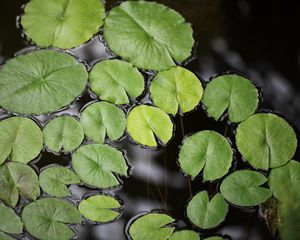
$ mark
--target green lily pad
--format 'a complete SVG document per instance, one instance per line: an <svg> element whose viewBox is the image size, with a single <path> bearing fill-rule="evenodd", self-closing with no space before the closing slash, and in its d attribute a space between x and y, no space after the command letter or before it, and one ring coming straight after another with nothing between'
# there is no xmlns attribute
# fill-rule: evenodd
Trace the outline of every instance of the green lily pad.
<svg viewBox="0 0 300 240"><path fill-rule="evenodd" d="M175 115L178 111L178 108L180 108L181 112L184 113L188 112L194 109L199 103L201 99L203 92L202 84L195 74L184 68L180 67L174 67L169 70L160 72L159 72L151 82L150 90L152 101L153 99L154 104L163 110L167 113Z"/></svg>
<svg viewBox="0 0 300 240"><path fill-rule="evenodd" d="M37 124L32 120L28 118L22 117L10 117L0 121L0 130L1 134L0 143L0 165L8 158L12 161L22 162L26 164L38 156L43 147L43 139L41 130Z"/></svg>
<svg viewBox="0 0 300 240"><path fill-rule="evenodd" d="M225 74L227 75L222 75L215 78L207 84L203 97L202 101L204 104L209 115L218 120L228 109L228 117L230 122L240 122L244 120L255 112L259 101L258 96L258 92L255 86L247 79L239 75L233 74Z"/></svg>
<svg viewBox="0 0 300 240"><path fill-rule="evenodd" d="M126 104L130 103L129 97L135 99L143 93L145 85L143 75L134 67L129 63L115 59L111 60L105 60L98 63L94 65L89 75L90 86L92 91L102 100L104 100L114 104Z"/></svg>
<svg viewBox="0 0 300 240"><path fill-rule="evenodd" d="M81 183L79 178L75 173L68 169L64 167L60 166L53 166L43 170L40 174L39 179L40 185L43 191L50 195L57 197L65 197L69 195L69 193L68 189L66 185L75 184Z"/></svg>
<svg viewBox="0 0 300 240"><path fill-rule="evenodd" d="M165 240L169 239L175 229L176 228L172 227L165 226L172 223L176 220L171 217L165 214L159 213L149 213L138 218L133 222L129 228L129 236L130 234L132 240L143 240L147 239L156 240Z"/></svg>
<svg viewBox="0 0 300 240"><path fill-rule="evenodd" d="M3 240L14 240L16 239L0 231L0 239Z"/></svg>
<svg viewBox="0 0 300 240"><path fill-rule="evenodd" d="M210 201L207 191L202 191L193 197L189 202L187 208L187 215L190 221L194 224L202 229L208 229L213 228L217 226L224 221L228 211L228 205L223 198L220 193L215 194Z"/></svg>
<svg viewBox="0 0 300 240"><path fill-rule="evenodd" d="M83 142L84 136L83 129L79 121L77 121L74 117L68 116L61 116L55 118L48 123L47 124L44 129L43 132L45 144L48 149L58 154L62 149L63 152L68 153L75 149Z"/></svg>
<svg viewBox="0 0 300 240"><path fill-rule="evenodd" d="M72 158L72 165L75 171L83 182L91 186L99 188L106 188L113 187L119 185L119 182L115 174L118 175L127 176L127 172L128 168L126 161L123 156L121 152L114 148L110 147L106 145L96 144L89 144L83 146L79 148L73 153Z"/></svg>
<svg viewBox="0 0 300 240"><path fill-rule="evenodd" d="M185 138L179 154L179 162L180 166L184 173L189 175L194 179L200 172L203 168L203 179L206 181L212 181L220 178L224 176L229 170L231 166L232 160L232 150L230 145L225 137L216 132L208 130L204 130Z"/></svg>
<svg viewBox="0 0 300 240"><path fill-rule="evenodd" d="M182 62L188 58L191 54L194 43L193 32L190 24L186 23L183 17L178 13L158 3L142 1L127 1L112 9L109 13L105 21L104 30L104 37L107 42L110 49L115 53L136 66L141 68L155 70L166 70L173 66L178 62Z"/></svg>
<svg viewBox="0 0 300 240"><path fill-rule="evenodd" d="M222 240L225 239L219 236L213 236L211 237L206 238L203 240Z"/></svg>
<svg viewBox="0 0 300 240"><path fill-rule="evenodd" d="M34 170L29 166L22 163L14 162L8 162L0 167L0 198L3 202L12 207L15 207L19 199L19 194L31 200L36 200L40 193L38 178Z"/></svg>
<svg viewBox="0 0 300 240"><path fill-rule="evenodd" d="M171 138L173 134L173 124L169 116L165 112L158 108L146 105L140 105L135 107L129 112L127 121L127 130L130 135L134 141L140 144L147 146L153 147L157 146L156 137L164 144L167 144Z"/></svg>
<svg viewBox="0 0 300 240"><path fill-rule="evenodd" d="M8 61L0 70L0 106L10 111L25 114L30 114L39 115L45 113L56 111L70 104L76 97L82 93L85 88L88 76L85 66L79 63L75 58L68 54L52 50L37 50L16 57Z"/></svg>
<svg viewBox="0 0 300 240"><path fill-rule="evenodd" d="M103 2L96 0L81 1L59 0L32 0L25 6L24 13L21 19L21 23L27 36L28 37L39 46L46 47L52 46L65 49L78 46L89 40L92 36L98 32L100 27L103 25L103 19L105 15Z"/></svg>
<svg viewBox="0 0 300 240"><path fill-rule="evenodd" d="M120 210L121 205L119 201L112 197L104 195L96 195L88 198L89 199L84 200L79 204L78 208L81 214L86 218L92 221L105 223L103 222L109 222L115 220L120 214L119 210Z"/></svg>
<svg viewBox="0 0 300 240"><path fill-rule="evenodd" d="M14 210L6 206L2 203L0 203L0 217L1 215L0 222L0 232L1 234L1 231L7 233L19 234L22 233L23 225L23 224L20 219L20 218L14 211ZM1 236L0 234L0 240L1 238L2 240Z"/></svg>
<svg viewBox="0 0 300 240"><path fill-rule="evenodd" d="M119 108L109 103L105 102L96 102L86 107L81 114L81 123L83 127L84 132L89 139L95 142L100 143L104 143L106 134L110 140L117 140L122 137L125 131L126 127L126 117L124 112Z"/></svg>
<svg viewBox="0 0 300 240"><path fill-rule="evenodd" d="M260 113L251 116L239 125L236 132L236 144L241 154L254 168L263 169L273 168L281 166L291 160L295 153L297 146L297 140L296 135L292 127L283 119L274 114L264 113Z"/></svg>
<svg viewBox="0 0 300 240"><path fill-rule="evenodd" d="M200 240L200 239L199 235L195 232L190 230L180 230L182 231L177 231L173 233L171 237L170 236L169 240Z"/></svg>
<svg viewBox="0 0 300 240"><path fill-rule="evenodd" d="M255 206L266 201L272 195L270 189L265 188L260 186L267 182L267 178L259 172L248 170L240 170L231 174L225 178L221 184L220 189L222 195L226 200L235 205L245 207Z"/></svg>
<svg viewBox="0 0 300 240"><path fill-rule="evenodd" d="M39 239L52 240L67 240L71 239L75 236L75 232L66 224L77 224L81 223L81 217L79 211L69 203L65 201L52 198L45 198L29 204L24 207L22 214L22 220L24 224L26 230L33 236Z"/></svg>

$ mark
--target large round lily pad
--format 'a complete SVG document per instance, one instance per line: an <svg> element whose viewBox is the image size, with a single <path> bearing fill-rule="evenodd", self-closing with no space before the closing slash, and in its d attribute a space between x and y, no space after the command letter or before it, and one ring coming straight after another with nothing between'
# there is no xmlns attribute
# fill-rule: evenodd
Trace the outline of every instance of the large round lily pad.
<svg viewBox="0 0 300 240"><path fill-rule="evenodd" d="M186 23L183 17L179 14L163 5L157 3L144 1L127 1L112 9L109 13L105 21L104 30L104 37L107 42L110 49L115 53L136 66L141 68L155 70L166 70L176 65L176 62L182 62L188 58L191 54L194 42L192 29L190 25Z"/></svg>
<svg viewBox="0 0 300 240"><path fill-rule="evenodd" d="M22 233L23 225L23 224L20 219L20 218L14 211L14 210L6 206L2 203L0 203L0 217L1 215L0 222L0 233L2 232L9 233L18 234ZM2 240L1 236L0 234L0 239Z"/></svg>

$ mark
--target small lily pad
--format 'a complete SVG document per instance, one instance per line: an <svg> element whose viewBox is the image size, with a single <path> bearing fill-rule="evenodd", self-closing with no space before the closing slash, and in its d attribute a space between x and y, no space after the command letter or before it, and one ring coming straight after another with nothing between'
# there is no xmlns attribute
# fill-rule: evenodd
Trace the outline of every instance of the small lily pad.
<svg viewBox="0 0 300 240"><path fill-rule="evenodd" d="M216 132L208 130L204 130L185 138L179 154L179 162L180 166L184 173L189 175L194 179L200 172L203 168L203 179L206 181L212 181L218 179L222 177L228 172L232 162L232 150L226 138Z"/></svg>
<svg viewBox="0 0 300 240"><path fill-rule="evenodd" d="M0 106L10 111L23 114L31 114L38 115L51 112L56 111L66 106L82 93L85 88L88 76L85 66L79 63L75 58L68 54L52 50L36 50L16 57L8 61L0 70Z"/></svg>
<svg viewBox="0 0 300 240"><path fill-rule="evenodd" d="M110 49L115 53L136 66L141 68L155 70L166 70L176 65L176 62L182 62L188 58L191 54L194 43L193 32L190 24L186 23L183 17L178 13L161 4L144 1L126 1L111 10L106 18L104 28L104 37L107 42Z"/></svg>
<svg viewBox="0 0 300 240"><path fill-rule="evenodd" d="M68 169L64 167L60 166L53 166L43 170L40 174L39 179L40 185L43 191L50 195L57 197L65 197L69 195L69 193L68 189L66 185L72 184L76 184L80 183L80 179L79 178L75 173Z"/></svg>
<svg viewBox="0 0 300 240"><path fill-rule="evenodd" d="M225 74L212 79L207 85L204 93L202 101L204 104L209 115L218 120L223 115L226 110L228 110L228 116L230 122L239 122L245 120L246 118L254 113L258 105L258 92L255 86L247 79L239 75L235 74Z"/></svg>
<svg viewBox="0 0 300 240"><path fill-rule="evenodd" d="M14 240L16 239L8 235L3 232L0 231L0 239L3 240Z"/></svg>
<svg viewBox="0 0 300 240"><path fill-rule="evenodd" d="M106 145L96 144L89 144L83 146L79 148L73 153L72 158L72 165L75 171L84 183L99 188L106 188L113 187L119 185L119 182L115 174L127 176L128 167L124 158L121 152L114 148L110 147Z"/></svg>
<svg viewBox="0 0 300 240"><path fill-rule="evenodd" d="M156 137L165 145L171 139L173 132L173 124L169 116L165 112L158 108L146 105L140 105L135 107L129 112L128 117L127 130L130 135L133 139L136 142L143 145L153 147L157 146Z"/></svg>
<svg viewBox="0 0 300 240"><path fill-rule="evenodd" d="M103 222L109 222L115 220L120 214L119 209L121 206L120 202L114 198L109 196L103 195L96 195L88 198L89 199L84 200L79 204L78 208L81 214L86 218L92 221L105 223Z"/></svg>
<svg viewBox="0 0 300 240"><path fill-rule="evenodd" d="M126 128L126 118L125 114L121 109L117 107L112 104L105 102L96 102L86 107L81 114L81 123L83 127L84 132L89 139L97 143L104 143L106 134L110 140L117 140L122 137Z"/></svg>
<svg viewBox="0 0 300 240"><path fill-rule="evenodd" d="M65 49L75 47L87 41L95 34L99 31L99 29L103 24L103 19L105 15L103 2L96 0L81 1L59 0L31 0L25 7L24 14L21 19L21 23L27 36L38 45L44 47L52 46Z"/></svg>
<svg viewBox="0 0 300 240"><path fill-rule="evenodd" d="M167 113L175 115L178 111L178 108L180 108L181 112L184 113L188 112L194 109L199 103L201 99L203 92L202 84L195 74L184 68L180 67L174 67L169 70L160 72L159 72L151 82L150 90L152 101L153 99L154 104L163 110Z"/></svg>
<svg viewBox="0 0 300 240"><path fill-rule="evenodd" d="M98 63L94 65L90 73L89 78L91 88L94 93L102 100L104 100L114 104L128 104L130 101L129 97L135 99L143 93L145 85L143 75L134 67L129 63L115 59L111 60L105 60Z"/></svg>
<svg viewBox="0 0 300 240"><path fill-rule="evenodd" d="M220 193L215 194L210 201L207 191L202 191L193 197L189 202L187 208L187 215L190 221L194 224L202 229L208 229L213 228L217 226L224 221L228 211L228 205L223 198Z"/></svg>
<svg viewBox="0 0 300 240"><path fill-rule="evenodd" d="M251 116L239 125L236 132L236 144L240 152L244 158L246 160L255 168L267 170L269 168L273 168L281 166L291 160L295 153L297 146L297 140L296 135L292 127L283 119L274 114L259 113Z"/></svg>
<svg viewBox="0 0 300 240"><path fill-rule="evenodd" d="M172 223L176 220L166 214L158 213L149 213L138 218L133 222L129 228L129 236L130 234L132 240L143 240L147 239L156 240L165 240L169 239L173 232L175 228L166 226L167 225Z"/></svg>
<svg viewBox="0 0 300 240"><path fill-rule="evenodd" d="M231 174L225 178L221 184L220 189L222 195L226 200L235 205L245 207L249 207L258 205L266 201L272 195L270 189L265 188L260 186L267 182L267 178L259 172L248 170L240 170Z"/></svg>
<svg viewBox="0 0 300 240"><path fill-rule="evenodd" d="M0 130L1 134L0 143L0 165L8 158L12 161L22 162L26 164L38 156L43 147L43 139L41 130L37 124L32 120L28 118L22 117L10 117L0 122Z"/></svg>
<svg viewBox="0 0 300 240"><path fill-rule="evenodd" d="M224 240L224 238L219 236L211 236L213 237L209 237L202 240Z"/></svg>
<svg viewBox="0 0 300 240"><path fill-rule="evenodd" d="M45 198L29 204L24 207L22 214L22 220L24 224L26 230L33 236L39 239L56 240L58 239L63 240L67 240L71 239L75 236L75 232L66 224L77 224L81 223L81 217L79 211L69 203L65 201L52 198Z"/></svg>
<svg viewBox="0 0 300 240"><path fill-rule="evenodd" d="M12 207L15 207L19 199L19 194L31 200L36 200L40 193L38 178L35 172L32 168L27 165L21 163L15 162L8 162L0 167L0 198L3 202Z"/></svg>
<svg viewBox="0 0 300 240"><path fill-rule="evenodd" d="M200 240L200 239L199 235L195 232L190 230L180 230L182 231L177 231L173 233L171 237L170 236L169 240Z"/></svg>
<svg viewBox="0 0 300 240"><path fill-rule="evenodd" d="M0 217L1 215L0 222L0 232L1 234L1 231L7 233L18 234L22 233L23 225L23 224L20 219L20 218L14 211L14 210L6 206L2 203L0 203ZM1 235L0 235L0 239L2 240Z"/></svg>

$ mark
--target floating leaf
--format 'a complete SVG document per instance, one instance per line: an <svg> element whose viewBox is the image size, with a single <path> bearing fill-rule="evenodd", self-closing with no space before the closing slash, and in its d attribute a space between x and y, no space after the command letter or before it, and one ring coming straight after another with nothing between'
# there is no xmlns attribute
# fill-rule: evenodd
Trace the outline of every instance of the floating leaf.
<svg viewBox="0 0 300 240"><path fill-rule="evenodd" d="M43 131L45 144L49 150L56 152L54 153L59 153L61 149L66 153L70 152L78 147L82 143L84 136L83 130L81 125L74 117L66 116L61 116L55 118L48 123L45 127Z"/></svg>
<svg viewBox="0 0 300 240"><path fill-rule="evenodd" d="M190 25L186 23L183 17L179 14L163 5L154 2L138 1L128 1L112 9L105 20L104 33L104 37L107 42L110 49L118 55L138 67L155 70L166 70L176 65L176 62L182 62L190 56L194 42L192 29Z"/></svg>
<svg viewBox="0 0 300 240"><path fill-rule="evenodd" d="M66 185L72 184L76 184L80 183L80 179L79 178L75 173L68 169L64 167L60 166L54 166L46 169L42 171L39 177L39 179L40 185L43 191L50 195L57 197L65 197L69 195L68 187L67 189Z"/></svg>
<svg viewBox="0 0 300 240"><path fill-rule="evenodd" d="M273 168L281 166L288 162L293 157L297 147L297 140L296 135L292 127L283 119L273 114L260 113L251 116L243 122L239 124L236 134L236 142L238 149L242 155L254 168L263 169Z"/></svg>
<svg viewBox="0 0 300 240"><path fill-rule="evenodd" d="M33 159L36 158L42 149L43 145L43 139L41 131L38 125L32 120L28 118L22 117L10 117L1 121L0 122L0 130L1 134L0 143L0 165L8 158L12 161L22 162L26 164Z"/></svg>
<svg viewBox="0 0 300 240"><path fill-rule="evenodd" d="M158 108L146 105L140 105L133 108L129 113L128 117L127 130L133 139L135 141L140 144L147 146L153 147L157 146L156 137L165 145L171 139L173 132L173 124L169 116L165 112Z"/></svg>
<svg viewBox="0 0 300 240"><path fill-rule="evenodd" d="M169 240L200 240L200 239L199 235L195 232L190 230L180 230L182 231L177 231L173 233L171 237L170 236Z"/></svg>
<svg viewBox="0 0 300 240"><path fill-rule="evenodd" d="M179 162L180 166L184 173L188 174L194 179L200 172L203 168L203 179L206 181L212 181L220 178L228 172L232 162L232 150L226 138L216 132L208 130L204 130L185 138L179 154Z"/></svg>
<svg viewBox="0 0 300 240"><path fill-rule="evenodd" d="M0 231L0 239L3 240L14 240L16 239Z"/></svg>
<svg viewBox="0 0 300 240"><path fill-rule="evenodd" d="M81 114L81 123L83 127L84 131L88 138L95 142L100 143L104 143L106 134L110 140L117 140L123 135L126 128L126 118L125 114L122 110L115 106L109 103L105 102L97 102L92 104L85 108Z"/></svg>
<svg viewBox="0 0 300 240"><path fill-rule="evenodd" d="M267 178L259 172L247 170L240 170L231 174L224 179L220 187L221 193L225 199L233 204L238 206L242 206L246 207L255 206L267 200L272 195L270 190L260 186L267 182Z"/></svg>
<svg viewBox="0 0 300 240"><path fill-rule="evenodd" d="M96 195L88 198L89 199L84 200L79 204L78 208L81 214L86 218L92 221L101 222L107 222L111 221L115 219L120 215L119 210L121 206L119 202L119 201L112 197L104 195Z"/></svg>
<svg viewBox="0 0 300 240"><path fill-rule="evenodd" d="M202 240L221 240L225 239L219 236L211 236L213 237L209 237Z"/></svg>
<svg viewBox="0 0 300 240"><path fill-rule="evenodd" d="M19 216L10 208L6 206L2 203L0 203L0 217L1 215L0 222L0 233L2 231L6 233L10 233L17 234L22 233L23 225L23 224L21 221ZM0 239L2 240L1 236L0 234Z"/></svg>
<svg viewBox="0 0 300 240"><path fill-rule="evenodd" d="M58 110L72 102L76 97L82 93L86 85L87 78L88 78L86 69L84 65L79 63L75 58L68 54L52 50L37 50L16 57L8 61L0 70L0 106L10 111L25 114L33 114L38 115Z"/></svg>
<svg viewBox="0 0 300 240"><path fill-rule="evenodd" d="M94 0L83 1L77 0L73 1L67 0L31 0L25 7L24 12L25 12L21 19L21 23L27 36L33 40L38 45L44 47L54 46L65 49L78 46L89 40L92 36L98 32L100 27L103 25L104 11L104 7L102 1Z"/></svg>
<svg viewBox="0 0 300 240"><path fill-rule="evenodd" d="M175 228L171 227L167 227L166 225L173 223L175 220L171 217L165 214L159 213L149 213L138 218L132 223L129 229L129 233L132 239L133 240L143 240L147 239L156 240L165 240L169 239L173 232Z"/></svg>
<svg viewBox="0 0 300 240"><path fill-rule="evenodd" d="M27 231L33 236L40 239L51 240L58 240L56 239L65 240L72 239L75 235L74 231L68 226L65 224L76 224L81 223L81 217L79 211L69 203L65 201L52 198L45 198L29 204L24 207L22 214L22 220Z"/></svg>
<svg viewBox="0 0 300 240"><path fill-rule="evenodd" d="M203 93L203 89L201 83L197 77L193 73L186 69L181 67L174 67L169 70L161 72L159 72L151 82L150 90L152 99L155 105L162 109L167 113L175 115L178 111L178 107L184 113L188 112L194 109L199 103L201 99Z"/></svg>
<svg viewBox="0 0 300 240"><path fill-rule="evenodd" d="M114 104L126 104L130 102L129 97L134 99L141 95L144 89L144 79L142 74L134 67L129 63L115 59L111 60L105 60L98 63L94 65L90 73L89 78L91 88L94 93L102 100L110 102Z"/></svg>
<svg viewBox="0 0 300 240"><path fill-rule="evenodd" d="M223 115L226 110L228 110L228 116L230 122L239 122L244 120L255 112L258 104L258 92L255 86L247 79L239 75L233 74L225 74L217 77L207 84L203 97L202 101L207 109L208 114L217 120Z"/></svg>
<svg viewBox="0 0 300 240"><path fill-rule="evenodd" d="M19 195L25 196L27 198L31 200L36 200L40 193L38 178L35 172L32 168L27 165L21 163L15 162L8 162L0 167L0 198L3 202L12 207L15 207L19 199Z"/></svg>
<svg viewBox="0 0 300 240"><path fill-rule="evenodd" d="M194 224L202 229L208 229L213 228L217 226L224 221L228 211L228 205L223 198L220 193L215 194L210 201L207 191L202 191L193 197L188 204L187 209L187 215L190 221Z"/></svg>
<svg viewBox="0 0 300 240"><path fill-rule="evenodd" d="M119 181L114 174L118 174L120 175L127 176L128 167L124 158L121 152L113 148L106 145L96 144L89 144L83 146L79 148L73 153L72 158L72 164L75 171L84 183L95 187L102 188L106 188L113 187L119 185Z"/></svg>

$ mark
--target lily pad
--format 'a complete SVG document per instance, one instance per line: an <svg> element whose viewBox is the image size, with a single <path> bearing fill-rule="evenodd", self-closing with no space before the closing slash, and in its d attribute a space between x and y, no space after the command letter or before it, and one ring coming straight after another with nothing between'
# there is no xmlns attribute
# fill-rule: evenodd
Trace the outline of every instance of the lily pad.
<svg viewBox="0 0 300 240"><path fill-rule="evenodd" d="M120 214L119 210L120 210L121 205L119 201L112 197L104 195L96 195L88 198L89 199L84 200L79 204L78 208L81 214L86 218L92 221L105 223L103 222L109 222L115 220Z"/></svg>
<svg viewBox="0 0 300 240"><path fill-rule="evenodd" d="M3 232L0 231L0 239L3 240L14 240L16 239L8 235Z"/></svg>
<svg viewBox="0 0 300 240"><path fill-rule="evenodd" d="M218 120L224 114L227 109L228 112L228 117L230 122L241 122L254 113L258 105L259 100L258 97L258 92L255 86L247 79L239 75L235 74L225 74L212 79L207 85L204 93L202 101L204 104L209 115Z"/></svg>
<svg viewBox="0 0 300 240"><path fill-rule="evenodd" d="M105 102L96 102L86 107L81 114L81 123L83 127L84 132L89 139L95 142L99 143L103 143L105 139L106 134L110 140L117 140L122 137L126 128L126 117L124 112L119 108L109 103Z"/></svg>
<svg viewBox="0 0 300 240"><path fill-rule="evenodd" d="M82 93L85 88L88 76L85 66L79 63L75 58L68 54L52 50L37 50L16 57L8 61L0 70L0 106L10 111L25 114L30 114L39 115L45 113L56 111L70 104L76 97Z"/></svg>
<svg viewBox="0 0 300 240"><path fill-rule="evenodd" d="M19 194L31 200L36 200L40 193L38 178L35 172L32 168L27 165L21 163L15 162L8 162L0 167L0 198L3 202L12 207L15 207L19 199Z"/></svg>
<svg viewBox="0 0 300 240"><path fill-rule="evenodd" d="M222 177L228 172L232 162L232 150L226 138L216 132L208 130L204 130L185 138L179 154L179 162L180 166L184 173L190 175L194 179L200 172L203 168L203 179L206 181L212 181L218 179Z"/></svg>
<svg viewBox="0 0 300 240"><path fill-rule="evenodd" d="M224 221L228 211L228 205L223 198L220 193L215 194L210 201L207 191L202 191L193 197L188 204L187 209L187 215L190 221L194 224L202 229L208 229L213 228L217 226Z"/></svg>
<svg viewBox="0 0 300 240"><path fill-rule="evenodd" d="M245 207L249 207L258 205L266 201L272 195L270 189L265 188L260 186L267 182L267 178L259 172L248 170L240 170L231 174L225 178L221 184L220 189L222 195L226 200L235 205Z"/></svg>
<svg viewBox="0 0 300 240"><path fill-rule="evenodd" d="M55 118L48 123L47 124L44 129L43 132L45 144L49 150L54 151L52 152L58 153L62 150L63 152L68 153L77 148L82 142L84 138L83 128L79 122L73 117L69 116L61 116Z"/></svg>
<svg viewBox="0 0 300 240"><path fill-rule="evenodd" d="M99 31L99 29L103 24L103 19L105 15L103 1L93 0L84 1L56 0L31 0L25 7L24 14L21 19L21 23L27 36L39 46L46 47L52 46L65 49L75 47L87 41L95 34Z"/></svg>
<svg viewBox="0 0 300 240"><path fill-rule="evenodd" d="M129 98L135 99L143 93L145 85L143 75L134 67L129 63L115 59L111 60L105 60L98 63L94 65L90 73L89 78L91 88L94 93L102 100L104 100L114 104L127 104L131 102Z"/></svg>
<svg viewBox="0 0 300 240"><path fill-rule="evenodd" d="M18 234L22 233L23 225L23 224L20 219L20 218L14 211L14 210L6 206L2 203L0 203L0 217L1 215L0 222L0 232L1 234L1 231L7 233ZM2 240L1 235L0 235L0 239Z"/></svg>
<svg viewBox="0 0 300 240"><path fill-rule="evenodd" d="M39 239L52 240L58 240L56 239L65 240L71 239L75 236L75 232L66 224L77 224L81 223L81 217L79 211L69 203L65 201L52 198L45 198L29 204L24 207L22 214L22 220L24 224L26 230L33 236Z"/></svg>
<svg viewBox="0 0 300 240"><path fill-rule="evenodd" d="M40 174L39 179L40 185L43 191L50 195L57 197L65 197L69 195L69 193L68 189L66 185L75 184L81 183L79 178L75 173L68 169L64 167L60 166L53 166L43 170Z"/></svg>
<svg viewBox="0 0 300 240"><path fill-rule="evenodd" d="M135 107L130 111L128 115L127 130L130 135L133 139L136 142L143 145L153 147L157 146L156 137L164 144L167 144L171 138L173 134L173 124L169 116L165 112L158 108L146 105L140 105Z"/></svg>
<svg viewBox="0 0 300 240"><path fill-rule="evenodd" d="M38 156L43 147L43 140L42 133L38 125L32 120L28 118L22 117L10 117L1 121L0 122L0 130L1 134L0 143L0 165L8 158L12 161L22 162L26 164Z"/></svg>
<svg viewBox="0 0 300 240"><path fill-rule="evenodd" d="M160 72L159 72L151 82L150 90L152 101L153 99L154 104L163 110L167 113L175 115L178 111L179 107L183 114L194 109L199 103L201 99L203 92L202 84L195 74L184 68L180 67L174 67L169 70Z"/></svg>
<svg viewBox="0 0 300 240"><path fill-rule="evenodd" d="M126 161L123 156L121 152L114 148L110 147L106 145L96 144L89 144L83 146L79 148L73 153L72 158L72 164L75 171L83 182L91 186L99 188L106 188L113 187L119 185L119 182L115 174L118 175L127 176L127 172L128 168Z"/></svg>
<svg viewBox="0 0 300 240"><path fill-rule="evenodd" d="M242 155L254 168L263 169L273 168L281 166L291 160L295 153L297 146L297 140L296 135L292 127L283 119L274 114L264 113L259 113L251 116L239 125L236 132L236 142L238 149Z"/></svg>
<svg viewBox="0 0 300 240"><path fill-rule="evenodd" d="M166 226L167 225L172 223L176 220L171 217L165 214L159 213L149 213L138 218L133 222L129 228L129 235L131 236L132 240L143 240L147 239L156 240L165 240L169 239L173 232L175 228Z"/></svg>
<svg viewBox="0 0 300 240"><path fill-rule="evenodd" d="M180 230L182 231L177 231L173 233L171 237L170 236L169 240L200 240L200 239L199 235L195 232L190 230Z"/></svg>
<svg viewBox="0 0 300 240"><path fill-rule="evenodd" d="M225 239L219 236L211 236L213 237L209 237L202 240L221 240Z"/></svg>
<svg viewBox="0 0 300 240"><path fill-rule="evenodd" d="M178 62L182 62L188 58L191 54L194 43L192 28L179 13L161 4L143 1L127 1L112 9L109 13L105 21L104 30L104 37L107 42L110 49L115 53L136 66L141 68L155 70L166 70L173 66Z"/></svg>

